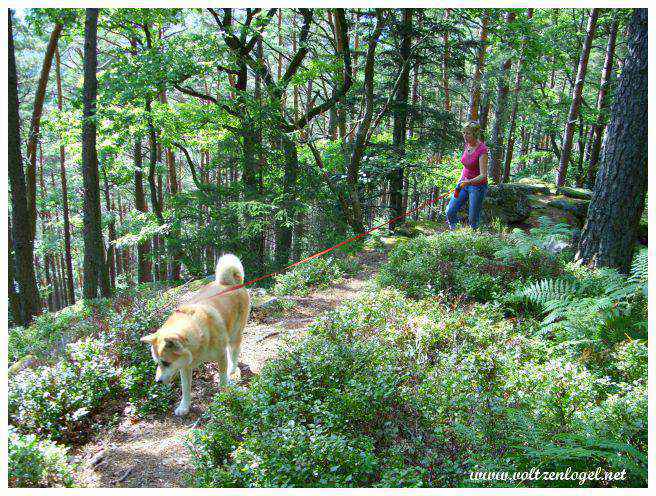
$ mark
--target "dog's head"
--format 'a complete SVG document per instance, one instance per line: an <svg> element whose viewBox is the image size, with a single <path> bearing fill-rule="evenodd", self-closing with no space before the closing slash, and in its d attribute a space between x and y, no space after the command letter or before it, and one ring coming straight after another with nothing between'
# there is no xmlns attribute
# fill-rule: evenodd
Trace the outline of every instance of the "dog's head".
<svg viewBox="0 0 656 496"><path fill-rule="evenodd" d="M185 349L183 339L174 335L166 335L159 331L142 337L141 341L151 345L151 353L153 358L157 364L156 376L155 378L156 382L168 383L177 371L191 363L191 355L189 351Z"/></svg>

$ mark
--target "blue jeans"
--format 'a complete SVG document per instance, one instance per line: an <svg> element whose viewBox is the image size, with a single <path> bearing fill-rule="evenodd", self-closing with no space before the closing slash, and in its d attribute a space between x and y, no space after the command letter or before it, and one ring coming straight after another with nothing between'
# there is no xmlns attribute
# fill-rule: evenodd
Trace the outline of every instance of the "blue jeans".
<svg viewBox="0 0 656 496"><path fill-rule="evenodd" d="M450 229L455 229L458 221L458 212L467 200L469 200L468 220L471 227L475 229L478 225L483 202L488 187L487 183L482 185L470 185L463 187L457 199L453 194L446 211L447 221Z"/></svg>

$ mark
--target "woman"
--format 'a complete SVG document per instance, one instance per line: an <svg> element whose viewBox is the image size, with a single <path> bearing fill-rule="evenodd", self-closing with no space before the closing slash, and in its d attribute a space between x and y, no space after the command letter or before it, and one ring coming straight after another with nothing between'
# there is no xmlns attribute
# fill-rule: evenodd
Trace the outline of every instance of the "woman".
<svg viewBox="0 0 656 496"><path fill-rule="evenodd" d="M447 221L450 229L455 229L458 221L458 210L469 200L468 220L471 227L475 229L478 225L484 197L487 190L488 156L488 149L481 137L481 130L479 124L475 122L470 122L463 129L463 135L465 146L461 161L463 165L462 173L457 188L460 192L456 195L454 191L446 211Z"/></svg>

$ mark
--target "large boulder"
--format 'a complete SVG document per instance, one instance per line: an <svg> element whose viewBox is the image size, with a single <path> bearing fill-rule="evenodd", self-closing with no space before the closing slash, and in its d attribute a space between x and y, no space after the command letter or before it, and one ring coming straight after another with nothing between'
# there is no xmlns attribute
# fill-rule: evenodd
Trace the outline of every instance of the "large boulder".
<svg viewBox="0 0 656 496"><path fill-rule="evenodd" d="M538 179L530 178L523 178L513 184L521 188L525 189L528 193L535 194L549 195L555 193L556 189L554 185Z"/></svg>
<svg viewBox="0 0 656 496"><path fill-rule="evenodd" d="M585 200L591 200L592 196L592 191L588 189L568 187L563 186L556 189L556 194L565 196L571 198Z"/></svg>
<svg viewBox="0 0 656 496"><path fill-rule="evenodd" d="M552 197L554 196L530 195L528 198L531 211L526 223L532 226L539 226L541 217L548 217L553 221L559 223L566 223L580 229L585 221L589 202L584 200L578 200L562 196Z"/></svg>
<svg viewBox="0 0 656 496"><path fill-rule="evenodd" d="M561 196L562 197L556 197L548 202L549 205L553 207L561 210L574 216L578 221L582 225L586 218L589 204L589 201L565 197Z"/></svg>
<svg viewBox="0 0 656 496"><path fill-rule="evenodd" d="M528 197L530 193L523 185L513 184L499 184L495 185L490 185L484 200L481 218L482 222L488 222L496 217L506 224L516 224L524 221L530 216L531 208Z"/></svg>

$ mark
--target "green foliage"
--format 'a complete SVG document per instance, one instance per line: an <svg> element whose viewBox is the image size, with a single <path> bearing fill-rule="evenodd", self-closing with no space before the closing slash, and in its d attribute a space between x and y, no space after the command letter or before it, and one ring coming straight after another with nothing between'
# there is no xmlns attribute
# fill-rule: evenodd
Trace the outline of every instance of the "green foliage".
<svg viewBox="0 0 656 496"><path fill-rule="evenodd" d="M108 401L121 397L127 400L133 415L141 417L170 410L176 396L176 385L153 383L154 366L148 347L139 342L141 336L148 333L161 322L160 306L168 300L155 290L153 298L147 287L142 287L136 300L129 292L112 300L97 300L66 309L34 323L25 333L29 336L44 336L49 329L57 330L57 340L77 338L81 333L88 335L67 345L61 357L36 356L42 364L45 358L58 358L56 362L24 370L11 377L9 383L9 417L21 432L30 433L71 444L83 442L94 427L95 415L105 407ZM13 348L10 340L10 354L19 355L22 348ZM37 351L46 348L40 343L27 349Z"/></svg>
<svg viewBox="0 0 656 496"><path fill-rule="evenodd" d="M647 311L647 303L646 299L647 283L646 249L637 254L633 263L631 273L628 277L623 276L613 269L588 269L584 267L576 268L557 279L546 279L529 284L517 291L516 296L538 306L545 315L542 322L544 331L563 333L571 340L586 339L598 340L608 345L613 345L628 336L632 338L646 337Z"/></svg>
<svg viewBox="0 0 656 496"><path fill-rule="evenodd" d="M154 382L154 374L153 365L151 360L146 360L138 365L134 365L124 368L121 377L121 386L125 390L130 407L131 414L137 417L144 417L153 414L163 414L169 411L176 398L175 384L162 384Z"/></svg>
<svg viewBox="0 0 656 496"><path fill-rule="evenodd" d="M267 365L250 387L218 394L201 429L194 432L190 441L196 469L190 483L204 487L321 487L351 486L404 487L489 485L469 480L471 470L525 470L535 465L544 470L593 470L598 466L608 470L626 470L626 480L607 483L588 481L587 485L644 485L646 481L646 369L633 343L617 351L622 375L636 360L642 364L632 377L638 383L614 382L598 368L591 368L569 356L562 356L560 346L541 336L538 322L528 319L504 319L501 305L477 304L457 313L438 300L410 300L394 289L374 289L330 312L312 326L309 335Z"/></svg>
<svg viewBox="0 0 656 496"><path fill-rule="evenodd" d="M463 229L430 236L422 236L400 244L390 253L389 260L381 269L378 281L385 286L393 286L401 289L410 296L418 298L441 294L456 296L462 295L476 301L492 301L498 299L507 292L507 288L514 280L529 280L544 275L558 273L558 262L539 249L529 254L505 253L503 259L496 254L508 247L508 243L499 235Z"/></svg>
<svg viewBox="0 0 656 496"><path fill-rule="evenodd" d="M344 275L343 264L338 262L337 259L330 257L321 257L313 259L275 277L275 284L273 290L274 294L279 296L290 295L300 295L304 296L309 294L311 288L324 288L330 283L337 281Z"/></svg>
<svg viewBox="0 0 656 496"><path fill-rule="evenodd" d="M574 229L569 225L565 223L557 223L547 217L539 217L539 226L531 228L528 233L521 229L515 228L508 236L509 243L501 248L496 255L503 259L518 258L529 258L536 253L540 256L544 256L550 246L554 246L557 243L566 243L571 241Z"/></svg>
<svg viewBox="0 0 656 496"><path fill-rule="evenodd" d="M73 487L73 467L68 461L66 448L47 440L40 440L33 434L26 435L19 433L13 426L9 426L8 441L8 487Z"/></svg>
<svg viewBox="0 0 656 496"><path fill-rule="evenodd" d="M90 418L94 412L103 405L104 401L117 393L120 370L116 368L108 353L109 344L103 340L88 338L68 345L66 358L52 366L43 366L33 369L27 369L10 378L8 400L10 421L23 432L29 432L58 441L77 442L84 439L91 422Z"/></svg>
<svg viewBox="0 0 656 496"><path fill-rule="evenodd" d="M638 380L647 376L648 368L648 349L646 340L634 339L630 339L626 341L618 344L612 355L612 364L617 371L621 380L628 382L632 382Z"/></svg>
<svg viewBox="0 0 656 496"><path fill-rule="evenodd" d="M9 329L9 340L8 344L9 362L14 362L29 354L43 360L49 359L64 349L65 343L97 331L97 323L107 317L108 309L108 301L96 300L93 304L82 301L73 306L67 307L56 313L47 312L36 317L34 323L27 328L15 327Z"/></svg>

